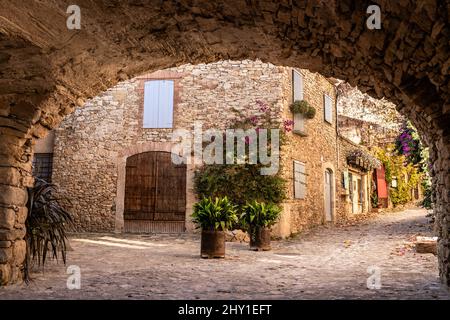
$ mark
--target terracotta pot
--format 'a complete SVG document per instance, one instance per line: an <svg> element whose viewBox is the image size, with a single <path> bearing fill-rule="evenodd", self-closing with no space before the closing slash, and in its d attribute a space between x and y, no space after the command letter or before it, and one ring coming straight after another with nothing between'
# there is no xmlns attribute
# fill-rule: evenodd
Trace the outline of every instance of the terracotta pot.
<svg viewBox="0 0 450 320"><path fill-rule="evenodd" d="M271 235L270 228L264 227L255 227L250 229L250 248L251 250L260 251L267 251L271 250Z"/></svg>
<svg viewBox="0 0 450 320"><path fill-rule="evenodd" d="M225 231L220 231L202 230L201 239L201 258L225 258Z"/></svg>

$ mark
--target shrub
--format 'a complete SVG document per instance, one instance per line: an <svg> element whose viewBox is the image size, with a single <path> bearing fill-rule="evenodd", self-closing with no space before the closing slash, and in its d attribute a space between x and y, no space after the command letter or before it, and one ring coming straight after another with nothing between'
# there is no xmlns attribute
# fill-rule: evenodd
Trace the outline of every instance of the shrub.
<svg viewBox="0 0 450 320"><path fill-rule="evenodd" d="M202 167L195 173L194 184L196 192L200 197L227 197L232 200L237 205L242 206L249 202L254 200L278 204L285 199L285 180L278 175L261 175L260 172L261 165L249 164L244 165L207 165Z"/></svg>
<svg viewBox="0 0 450 320"><path fill-rule="evenodd" d="M219 230L224 231L230 229L239 221L236 213L236 206L229 201L227 197L221 198L217 197L213 201L211 197L204 198L194 205L194 211L192 215L195 224L205 230Z"/></svg>

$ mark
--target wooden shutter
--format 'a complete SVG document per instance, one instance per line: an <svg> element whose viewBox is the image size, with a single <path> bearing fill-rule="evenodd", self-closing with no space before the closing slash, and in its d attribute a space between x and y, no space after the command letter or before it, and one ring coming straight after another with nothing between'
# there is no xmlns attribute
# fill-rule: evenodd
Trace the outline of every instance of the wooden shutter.
<svg viewBox="0 0 450 320"><path fill-rule="evenodd" d="M326 122L332 123L332 109L333 111L332 104L332 98L325 94L324 97L324 117Z"/></svg>
<svg viewBox="0 0 450 320"><path fill-rule="evenodd" d="M294 198L300 199L304 199L306 195L306 171L305 164L297 161L294 161Z"/></svg>
<svg viewBox="0 0 450 320"><path fill-rule="evenodd" d="M388 198L388 191L387 184L385 178L385 168L383 167L381 167L376 169L377 185L377 192L378 198Z"/></svg>
<svg viewBox="0 0 450 320"><path fill-rule="evenodd" d="M143 128L172 128L173 124L173 109L174 87L174 80L156 80L146 82L144 86L144 111Z"/></svg>
<svg viewBox="0 0 450 320"><path fill-rule="evenodd" d="M303 78L301 74L298 71L294 70L292 72L292 77L293 97L293 101L302 100L303 100Z"/></svg>

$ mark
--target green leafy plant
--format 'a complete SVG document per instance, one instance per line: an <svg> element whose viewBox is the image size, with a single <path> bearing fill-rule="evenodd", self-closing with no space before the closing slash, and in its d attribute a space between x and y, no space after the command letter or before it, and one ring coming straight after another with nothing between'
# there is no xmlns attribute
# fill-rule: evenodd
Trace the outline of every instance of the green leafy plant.
<svg viewBox="0 0 450 320"><path fill-rule="evenodd" d="M237 206L232 203L227 197L217 197L213 201L211 197L205 197L194 205L194 211L192 215L193 221L198 226L205 230L210 230L225 231L234 227L232 226L238 222L237 209L236 211Z"/></svg>
<svg viewBox="0 0 450 320"><path fill-rule="evenodd" d="M378 196L376 192L373 192L371 195L371 202L372 208L377 208L379 203L378 198Z"/></svg>
<svg viewBox="0 0 450 320"><path fill-rule="evenodd" d="M392 204L396 207L399 205L403 205L413 200L411 196L412 192L423 180L424 173L420 171L418 167L408 162L404 154L398 154L395 150L395 145L389 145L384 149L376 147L372 150L378 159L380 159L384 166L385 170L385 177L386 181L390 186L394 176L397 177L397 187L389 187L389 193Z"/></svg>
<svg viewBox="0 0 450 320"><path fill-rule="evenodd" d="M270 227L275 224L278 220L281 212L281 208L274 204L270 203L259 202L255 200L247 203L243 208L241 213L240 220L241 226L245 229L251 229L255 227Z"/></svg>
<svg viewBox="0 0 450 320"><path fill-rule="evenodd" d="M316 109L310 105L307 101L303 100L296 100L290 105L290 109L292 113L298 113L302 114L308 119L312 119L314 118L316 113Z"/></svg>
<svg viewBox="0 0 450 320"><path fill-rule="evenodd" d="M285 198L285 185L286 181L279 175L261 175L260 172L262 165L256 164L244 164L242 165L206 165L196 171L194 179L195 190L199 197L227 197L232 200L237 205L242 206L253 200L275 203L281 203Z"/></svg>
<svg viewBox="0 0 450 320"><path fill-rule="evenodd" d="M25 223L27 231L25 238L27 245L25 267L25 278L26 282L30 281L30 273L32 265L36 263L40 266L44 266L47 258L48 252L50 252L52 258L58 259L60 255L65 265L66 261L66 251L67 231L69 227L73 225L73 219L70 213L64 209L62 204L65 199L58 198L55 196L57 192L56 186L41 179L36 178L34 186L28 190L28 216Z"/></svg>

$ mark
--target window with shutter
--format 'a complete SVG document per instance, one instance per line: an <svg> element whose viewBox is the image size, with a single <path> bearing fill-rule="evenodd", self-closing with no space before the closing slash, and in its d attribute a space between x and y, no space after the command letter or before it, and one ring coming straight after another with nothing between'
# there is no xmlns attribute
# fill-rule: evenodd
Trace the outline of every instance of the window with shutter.
<svg viewBox="0 0 450 320"><path fill-rule="evenodd" d="M305 119L304 115L299 113L295 113L294 116L294 123L293 132L296 133L305 134Z"/></svg>
<svg viewBox="0 0 450 320"><path fill-rule="evenodd" d="M332 123L332 109L333 111L332 104L332 99L328 95L324 94L324 118L328 123Z"/></svg>
<svg viewBox="0 0 450 320"><path fill-rule="evenodd" d="M298 71L294 70L292 72L292 77L293 97L293 101L302 100L303 100L303 78L301 74Z"/></svg>
<svg viewBox="0 0 450 320"><path fill-rule="evenodd" d="M143 127L146 128L173 128L173 111L174 89L174 80L153 80L145 82L144 87L144 104Z"/></svg>
<svg viewBox="0 0 450 320"><path fill-rule="evenodd" d="M297 161L294 161L294 198L299 199L305 199L306 195L306 171L305 164Z"/></svg>
<svg viewBox="0 0 450 320"><path fill-rule="evenodd" d="M292 79L293 97L293 101L299 101L303 100L303 78L301 74L297 71L293 69L292 72ZM299 134L306 134L305 121L304 115L300 114L294 114L294 120L293 118L294 123L293 132Z"/></svg>

